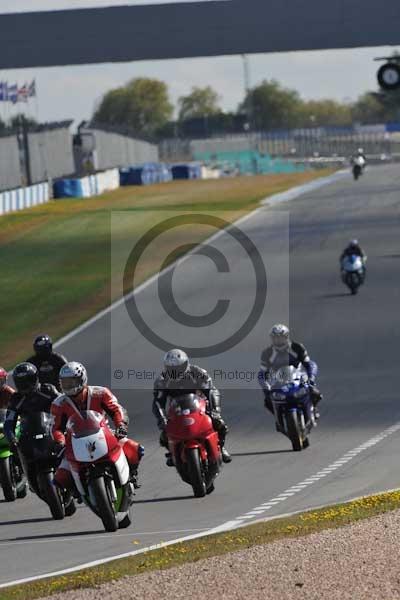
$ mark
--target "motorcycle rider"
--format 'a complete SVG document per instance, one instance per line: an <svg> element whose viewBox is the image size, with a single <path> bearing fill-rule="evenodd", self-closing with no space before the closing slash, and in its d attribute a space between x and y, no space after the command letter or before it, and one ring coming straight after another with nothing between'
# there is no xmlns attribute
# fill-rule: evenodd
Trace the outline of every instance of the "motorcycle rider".
<svg viewBox="0 0 400 600"><path fill-rule="evenodd" d="M366 156L366 155L363 148L359 147L357 150L352 156L351 161L352 164L355 164L356 160L359 159L363 159L364 163L364 167L365 166L367 161Z"/></svg>
<svg viewBox="0 0 400 600"><path fill-rule="evenodd" d="M359 256L363 262L363 281L365 280L366 270L365 264L367 257L364 251L360 245L357 239L352 239L349 243L345 248L340 256L339 260L343 278L343 273L342 264L344 259L353 255Z"/></svg>
<svg viewBox="0 0 400 600"><path fill-rule="evenodd" d="M8 406L15 391L11 386L7 385L7 381L8 373L4 368L0 367L0 409L6 409Z"/></svg>
<svg viewBox="0 0 400 600"><path fill-rule="evenodd" d="M18 445L15 434L15 430L18 418L24 416L29 416L33 413L42 412L50 413L50 408L54 399L58 397L59 393L53 385L46 383L42 385L39 381L39 374L36 366L27 362L17 364L13 371L13 376L16 392L12 394L4 425L4 432L9 442L11 450L17 455ZM64 499L66 514L71 516L75 511L75 507L71 495L66 495ZM28 478L29 480L29 473L27 473Z"/></svg>
<svg viewBox="0 0 400 600"><path fill-rule="evenodd" d="M127 437L128 425L129 420L126 412L119 403L117 399L108 388L99 386L89 386L86 368L78 362L69 362L60 369L60 386L63 393L52 403L51 412L54 418L52 434L59 447L61 454L65 444L65 430L68 419L76 413L85 410L92 410L102 414L106 414L113 419L115 426L115 435L118 439L129 464L131 480L135 488L140 487L137 482L137 471L139 463L144 453L145 448ZM64 456L55 476L56 483L64 490L75 490L69 463Z"/></svg>
<svg viewBox="0 0 400 600"><path fill-rule="evenodd" d="M48 334L41 334L36 337L33 343L34 354L25 361L28 362L36 366L38 370L40 383L48 383L53 385L59 390L59 373L61 368L67 363L67 359L62 355L53 351L53 345L52 340Z"/></svg>
<svg viewBox="0 0 400 600"><path fill-rule="evenodd" d="M271 386L268 380L270 376L280 368L286 366L293 366L297 368L302 364L307 374L311 397L314 407L314 412L316 419L320 416L316 405L322 400L322 396L319 390L315 385L315 381L318 370L317 364L311 360L304 345L290 339L290 332L288 327L283 324L275 324L271 329L269 333L271 341L271 345L264 349L261 355L261 365L258 374L258 381L264 393L264 406L273 414L273 406L271 396Z"/></svg>
<svg viewBox="0 0 400 600"><path fill-rule="evenodd" d="M155 381L153 393L153 404L152 409L157 421L160 432L160 445L168 449L168 441L165 430L167 421L165 410L168 399L185 394L200 392L207 398L207 413L211 417L213 426L218 434L223 462L228 464L233 459L225 447L225 440L228 429L221 415L221 406L220 393L213 383L206 370L189 363L189 359L185 352L179 349L171 349L164 355L164 370ZM168 466L174 466L169 451L166 455Z"/></svg>

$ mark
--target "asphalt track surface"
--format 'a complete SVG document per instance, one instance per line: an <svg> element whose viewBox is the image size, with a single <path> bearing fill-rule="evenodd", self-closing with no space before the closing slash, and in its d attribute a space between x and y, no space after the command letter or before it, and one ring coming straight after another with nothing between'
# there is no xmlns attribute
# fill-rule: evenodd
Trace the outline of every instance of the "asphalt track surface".
<svg viewBox="0 0 400 600"><path fill-rule="evenodd" d="M113 534L104 533L100 522L86 507L79 507L75 516L60 523L50 520L47 507L30 494L24 501L0 504L0 583L59 570L209 529L237 519L332 464L348 452L400 421L398 381L400 337L399 317L400 293L400 249L399 244L400 170L396 165L369 169L357 184L349 177L275 208L264 208L240 226L254 242L267 265L268 297L261 319L245 339L220 356L196 360L208 368L256 370L268 327L276 320L289 320L295 338L304 342L320 366L319 384L324 394L320 424L312 434L310 448L302 453L291 453L289 441L275 431L271 417L265 413L258 384L235 381L225 385L216 381L224 389L224 415L231 429L227 444L233 455L233 463L224 467L212 496L194 500L189 487L181 482L174 469L166 468L151 410L151 391L135 381L131 390L125 381L109 380L116 368L158 369L163 351L142 339L131 324L122 305L64 344L61 349L67 356L86 363L92 383L111 384L121 401L130 409L132 435L146 446L139 491L134 506L134 523L129 529ZM236 330L254 290L254 277L235 241L223 234L214 243L234 265L229 273L218 274L210 259L193 256L177 268L173 280L178 304L186 311L202 315L213 308L217 298L233 298L230 312L211 329L197 329L192 335L200 345ZM310 484L286 496L268 510L270 516L396 487L400 478L399 468L400 432L393 433ZM350 297L338 276L338 254L346 242L357 236L368 251L368 278L358 296ZM161 333L182 343L180 336L186 335L160 310L155 283L144 288L141 309ZM248 522L261 516L256 513L248 515Z"/></svg>

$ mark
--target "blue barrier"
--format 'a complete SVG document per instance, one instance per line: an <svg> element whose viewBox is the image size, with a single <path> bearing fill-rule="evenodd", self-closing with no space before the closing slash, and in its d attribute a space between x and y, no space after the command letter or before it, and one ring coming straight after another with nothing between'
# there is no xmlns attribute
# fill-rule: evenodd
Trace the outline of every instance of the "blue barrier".
<svg viewBox="0 0 400 600"><path fill-rule="evenodd" d="M172 173L173 180L190 179L201 179L201 165L197 163L187 163L185 164L181 164L173 165L171 169Z"/></svg>
<svg viewBox="0 0 400 600"><path fill-rule="evenodd" d="M63 179L54 182L53 187L53 195L55 199L62 198L68 198L83 197L83 190L82 183L80 179Z"/></svg>
<svg viewBox="0 0 400 600"><path fill-rule="evenodd" d="M172 174L170 166L163 163L146 163L144 164L120 169L120 186L135 185L149 185L151 184L167 182L172 180Z"/></svg>

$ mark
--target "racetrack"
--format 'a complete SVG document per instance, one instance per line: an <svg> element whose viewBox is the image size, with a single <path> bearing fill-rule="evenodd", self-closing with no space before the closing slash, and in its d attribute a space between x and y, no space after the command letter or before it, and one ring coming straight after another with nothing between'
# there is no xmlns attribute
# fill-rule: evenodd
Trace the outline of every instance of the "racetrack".
<svg viewBox="0 0 400 600"><path fill-rule="evenodd" d="M396 487L398 483L399 433L395 431L342 462L340 458L400 421L400 408L397 391L398 351L400 344L400 329L398 323L400 260L399 240L400 172L397 165L369 169L357 184L349 177L273 209L266 207L240 225L265 259L268 277L268 299L261 319L245 339L218 358L195 360L211 370L217 365L221 370L256 369L269 325L276 320L289 320L295 338L305 343L320 367L319 384L325 396L320 424L312 434L310 449L300 454L291 452L288 440L276 433L271 417L265 413L257 383L230 382L224 394L224 415L231 429L227 444L235 459L217 479L215 493L204 499L193 499L190 488L181 482L174 470L166 468L151 408L151 392L135 381L129 391L126 380L109 382L110 370L131 368L157 370L163 352L142 339L130 324L123 304L65 343L60 350L70 358L86 363L92 383L111 384L132 418L131 434L145 445L146 453L142 467L142 485L134 507L135 521L131 528L114 534L104 534L100 521L85 508L80 506L75 516L60 523L50 520L46 506L32 496L12 504L0 504L1 583L59 570L213 528L245 516L248 521ZM222 322L191 335L199 345L222 338L228 332L234 332L248 310L249 298L255 287L254 276L245 263L247 259L230 235L224 234L213 243L231 263L231 273L217 274L212 261L194 256L184 261L175 273L173 287L180 307L200 315L213 309L217 298L230 297L233 303ZM358 237L368 254L368 279L357 297L350 296L338 277L338 254L350 238ZM155 282L139 293L143 314L165 335L178 340L182 334L160 310ZM281 494L327 468L327 473L306 486ZM252 510L276 497L267 512Z"/></svg>

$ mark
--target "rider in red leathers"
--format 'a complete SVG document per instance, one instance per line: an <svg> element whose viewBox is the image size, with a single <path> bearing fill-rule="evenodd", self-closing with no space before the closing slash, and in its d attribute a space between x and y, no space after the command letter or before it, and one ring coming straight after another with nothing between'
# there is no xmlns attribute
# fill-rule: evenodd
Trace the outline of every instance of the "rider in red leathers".
<svg viewBox="0 0 400 600"><path fill-rule="evenodd" d="M8 374L6 370L0 367L0 409L6 409L8 406L13 395L15 391L11 386L7 385L7 378Z"/></svg>
<svg viewBox="0 0 400 600"><path fill-rule="evenodd" d="M115 435L119 440L130 467L131 480L135 487L139 487L137 483L137 469L144 452L143 446L127 437L128 417L116 398L108 388L99 386L88 386L86 368L78 362L69 362L60 370L60 386L63 392L52 404L51 411L54 418L54 423L52 433L54 439L59 446L61 451L65 444L65 430L68 419L81 410L92 410L111 417L115 425ZM69 463L64 457L55 475L55 482L63 489L71 490L74 486Z"/></svg>

